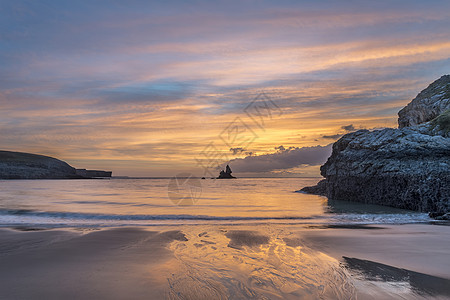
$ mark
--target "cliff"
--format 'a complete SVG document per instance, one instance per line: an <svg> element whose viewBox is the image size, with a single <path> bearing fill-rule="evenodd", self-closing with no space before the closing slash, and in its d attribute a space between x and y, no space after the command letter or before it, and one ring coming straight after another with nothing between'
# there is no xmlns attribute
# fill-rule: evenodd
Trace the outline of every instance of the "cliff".
<svg viewBox="0 0 450 300"><path fill-rule="evenodd" d="M431 84L417 95L408 105L399 111L398 116L399 114L398 123L400 128L417 125L432 120L450 108L450 75L445 75Z"/></svg>
<svg viewBox="0 0 450 300"><path fill-rule="evenodd" d="M0 151L0 179L65 179L88 178L96 177L88 173L85 175L80 173L74 168L65 162L51 157L27 153L4 151ZM109 176L104 176L109 178L111 174L109 171Z"/></svg>
<svg viewBox="0 0 450 300"><path fill-rule="evenodd" d="M316 186L303 188L304 192L324 195L333 200L342 200L378 204L419 211L444 213L449 211L450 189L450 76L446 75L434 82L399 112L399 129L390 128L372 131L362 130L347 134L334 143L332 154L321 168L321 175L326 178Z"/></svg>

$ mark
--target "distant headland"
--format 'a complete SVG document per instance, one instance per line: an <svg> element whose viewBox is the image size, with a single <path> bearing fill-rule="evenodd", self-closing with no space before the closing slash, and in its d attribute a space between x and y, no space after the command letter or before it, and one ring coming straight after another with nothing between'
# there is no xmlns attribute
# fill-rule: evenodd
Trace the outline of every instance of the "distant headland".
<svg viewBox="0 0 450 300"><path fill-rule="evenodd" d="M0 151L0 179L86 179L106 177L112 177L112 171L89 170L83 169L76 169L65 162L55 158L47 156L28 153L5 151Z"/></svg>

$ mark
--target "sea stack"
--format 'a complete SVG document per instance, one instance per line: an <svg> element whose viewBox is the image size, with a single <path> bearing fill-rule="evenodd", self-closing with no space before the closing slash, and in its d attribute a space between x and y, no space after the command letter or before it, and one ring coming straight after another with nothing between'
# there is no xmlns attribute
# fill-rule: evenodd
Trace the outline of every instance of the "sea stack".
<svg viewBox="0 0 450 300"><path fill-rule="evenodd" d="M325 164L321 168L321 176L326 177L315 186L302 188L302 191L327 196L329 200L338 200L353 201L383 205L425 212L431 212L435 215L441 215L449 212L450 192L450 75L445 75L431 84L399 112L399 129L389 128L378 130L361 130L347 134L334 143L332 153Z"/></svg>
<svg viewBox="0 0 450 300"><path fill-rule="evenodd" d="M233 176L230 174L232 173L231 168L227 164L225 171L223 169L220 173L219 177L216 178L219 179L228 179L237 178Z"/></svg>

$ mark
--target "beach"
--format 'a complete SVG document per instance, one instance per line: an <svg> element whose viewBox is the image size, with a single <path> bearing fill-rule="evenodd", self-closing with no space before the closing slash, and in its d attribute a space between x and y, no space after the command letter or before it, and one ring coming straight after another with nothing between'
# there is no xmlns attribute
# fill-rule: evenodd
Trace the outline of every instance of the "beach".
<svg viewBox="0 0 450 300"><path fill-rule="evenodd" d="M449 226L421 224L343 227L280 225L257 225L237 225L165 226L108 228L72 228L37 230L29 227L15 228L0 229L0 298L6 299L230 299L450 299Z"/></svg>
<svg viewBox="0 0 450 300"><path fill-rule="evenodd" d="M0 300L229 300L421 300L450 300L450 55L450 1L130 1L44 1L18 0L0 2Z"/></svg>

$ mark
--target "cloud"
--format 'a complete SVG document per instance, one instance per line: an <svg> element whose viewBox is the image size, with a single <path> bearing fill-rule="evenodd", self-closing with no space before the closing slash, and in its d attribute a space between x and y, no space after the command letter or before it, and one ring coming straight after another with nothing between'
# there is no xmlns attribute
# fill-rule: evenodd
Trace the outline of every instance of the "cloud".
<svg viewBox="0 0 450 300"><path fill-rule="evenodd" d="M326 139L331 139L335 140L343 136L343 134L337 134L333 135L323 135L322 137Z"/></svg>
<svg viewBox="0 0 450 300"><path fill-rule="evenodd" d="M354 128L353 124L349 124L351 125L342 126L341 128L348 132L354 131L355 130L355 126Z"/></svg>
<svg viewBox="0 0 450 300"><path fill-rule="evenodd" d="M165 162L166 170L179 170L180 166L190 168L198 152L211 141L221 143L217 135L237 116L245 118L244 109L256 95L264 91L283 111L283 117L269 120L250 149L244 150L223 146L220 150L227 154L239 154L248 157L233 162L250 169L285 168L315 156L304 147L316 146L318 138L337 139L342 134L364 127L370 128L396 126L397 111L431 82L449 70L450 66L450 1L371 1L359 4L326 0L322 3L302 1L263 2L257 5L252 1L202 1L195 7L185 2L134 1L130 3L81 1L55 1L50 5L45 1L18 0L5 2L0 11L0 67L0 143L11 150L34 151L44 154L61 153L62 157L97 160L110 159L112 170L121 163L112 164L114 160L137 158L153 162ZM277 147L275 154L255 155L282 143L296 147ZM148 175L160 176L161 169L153 170L150 163ZM135 165L127 170L133 176ZM311 147L319 152L324 149Z"/></svg>
<svg viewBox="0 0 450 300"><path fill-rule="evenodd" d="M231 148L229 149L233 154L234 155L241 153L245 151L245 149L241 147L236 147L238 148Z"/></svg>
<svg viewBox="0 0 450 300"><path fill-rule="evenodd" d="M113 87L105 88L93 94L105 99L103 101L110 102L139 103L170 102L179 101L187 98L192 94L189 89L189 86L183 83L166 81L167 82L144 82L137 84L125 86Z"/></svg>
<svg viewBox="0 0 450 300"><path fill-rule="evenodd" d="M344 133L336 133L338 134L330 135L324 135L321 137L327 139L331 139L335 140L338 139L344 135ZM341 129L345 130L346 133L355 131L356 129L353 124L349 124L351 125L347 125L341 126ZM360 127L360 129L365 129L362 127Z"/></svg>
<svg viewBox="0 0 450 300"><path fill-rule="evenodd" d="M289 169L303 165L309 165L311 166L323 164L331 154L331 144L325 146L303 147L292 147L286 148L282 146L277 147L278 151L274 153L260 155L250 156L243 158L232 159L229 164L235 172L246 172L244 173L254 172L259 173L264 172L268 172L276 170Z"/></svg>

